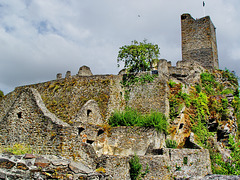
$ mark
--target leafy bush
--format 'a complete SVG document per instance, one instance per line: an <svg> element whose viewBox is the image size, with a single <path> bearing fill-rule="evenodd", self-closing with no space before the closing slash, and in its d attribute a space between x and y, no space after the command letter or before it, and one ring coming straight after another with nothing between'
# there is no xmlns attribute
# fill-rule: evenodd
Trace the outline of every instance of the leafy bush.
<svg viewBox="0 0 240 180"><path fill-rule="evenodd" d="M227 88L228 89L224 89L221 93L222 94L234 94L234 90Z"/></svg>
<svg viewBox="0 0 240 180"><path fill-rule="evenodd" d="M234 72L230 72L226 67L222 74L222 76L232 83L234 85L238 86L238 78L235 74Z"/></svg>
<svg viewBox="0 0 240 180"><path fill-rule="evenodd" d="M234 141L233 137L231 135L229 138L229 143L231 151L230 158L228 162L223 161L223 159L221 155L217 152L213 153L211 153L212 165L212 170L214 174L234 175L240 175L240 155L239 157L240 149L240 142L239 140L236 144Z"/></svg>
<svg viewBox="0 0 240 180"><path fill-rule="evenodd" d="M139 158L136 154L130 159L129 163L130 167L130 178L133 180L137 180L142 178L140 177L144 177L149 171L148 163L146 169L144 172L141 172L142 168L142 164L140 162Z"/></svg>
<svg viewBox="0 0 240 180"><path fill-rule="evenodd" d="M218 92L213 89L216 88L220 85L219 84L215 79L215 76L213 74L209 73L205 72L207 73L202 73L201 76L201 83L203 88L204 86L204 90L205 90L207 94L217 94Z"/></svg>
<svg viewBox="0 0 240 180"><path fill-rule="evenodd" d="M127 108L123 111L114 111L114 112L109 119L109 125L113 127L118 126L131 126L150 127L155 127L155 128L157 131L167 133L167 129L168 125L167 119L164 114L163 114L159 112L152 112L149 114L142 114L137 111L137 110L131 108Z"/></svg>
<svg viewBox="0 0 240 180"><path fill-rule="evenodd" d="M201 87L198 83L196 86L195 84L195 88L198 94L199 93L201 92Z"/></svg>
<svg viewBox="0 0 240 180"><path fill-rule="evenodd" d="M170 92L169 101L170 111L169 116L172 121L179 115L180 111L183 107L185 104L188 108L190 106L189 97L189 95L185 93L182 92L182 84L180 83L178 84L174 83L174 85L169 85L170 87ZM171 84L171 81L168 83Z"/></svg>
<svg viewBox="0 0 240 180"><path fill-rule="evenodd" d="M18 143L14 144L12 147L6 148L4 150L4 151L12 153L16 155L20 155L28 153L32 153L32 151L30 147L31 146L26 145L22 143Z"/></svg>
<svg viewBox="0 0 240 180"><path fill-rule="evenodd" d="M169 83L168 83L171 88L173 88L177 83L171 80L170 79Z"/></svg>
<svg viewBox="0 0 240 180"><path fill-rule="evenodd" d="M134 41L133 40L131 45L127 45L120 47L117 60L118 64L118 68L120 66L120 62L124 62L124 67L127 71L129 73L138 73L138 72L151 70L154 64L158 62L158 58L160 54L158 45L156 44L148 43L146 39L142 42L139 42L135 40Z"/></svg>
<svg viewBox="0 0 240 180"><path fill-rule="evenodd" d="M202 73L201 76L201 80L202 84L209 85L214 85L215 83L215 79L213 74L207 73Z"/></svg>
<svg viewBox="0 0 240 180"><path fill-rule="evenodd" d="M167 139L165 142L166 143L166 147L169 148L175 148L173 149L177 148L177 142L174 140Z"/></svg>

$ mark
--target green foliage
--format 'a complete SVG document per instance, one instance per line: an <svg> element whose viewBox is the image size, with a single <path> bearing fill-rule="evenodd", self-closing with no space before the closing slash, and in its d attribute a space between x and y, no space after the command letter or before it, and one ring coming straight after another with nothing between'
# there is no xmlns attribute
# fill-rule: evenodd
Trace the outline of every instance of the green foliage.
<svg viewBox="0 0 240 180"><path fill-rule="evenodd" d="M3 97L4 97L4 95L3 91L0 90L0 98Z"/></svg>
<svg viewBox="0 0 240 180"><path fill-rule="evenodd" d="M154 66L152 65L158 61L159 54L160 54L158 45L155 45L151 43L147 43L147 40L142 41L144 42L139 42L135 40L133 40L131 45L127 45L120 47L120 49L117 60L118 64L118 66L120 66L119 62L124 62L124 68L126 68L127 72L130 73L137 73L143 71L149 71Z"/></svg>
<svg viewBox="0 0 240 180"><path fill-rule="evenodd" d="M234 96L234 98L232 104L232 105L234 109L234 113L237 118L238 132L239 135L240 133L240 100L239 96Z"/></svg>
<svg viewBox="0 0 240 180"><path fill-rule="evenodd" d="M12 153L16 155L20 155L28 153L32 153L32 151L30 147L31 146L26 145L22 143L17 143L12 146L8 148L5 148L4 151Z"/></svg>
<svg viewBox="0 0 240 180"><path fill-rule="evenodd" d="M195 96L193 95L189 96L191 97L191 106L194 111L194 114L190 116L192 126L192 130L195 134L197 136L197 140L199 144L203 146L206 145L207 140L211 134L208 130L208 121L210 113L209 112L209 108L208 103L209 103L207 95L203 92L201 92Z"/></svg>
<svg viewBox="0 0 240 180"><path fill-rule="evenodd" d="M114 112L109 119L109 125L113 127L118 126L131 126L150 127L155 127L155 128L157 131L167 133L167 131L168 123L166 118L165 115L159 112L152 112L148 114L144 114L144 115L138 112L138 111L131 108L127 108L123 111L114 111Z"/></svg>
<svg viewBox="0 0 240 180"><path fill-rule="evenodd" d="M226 88L228 89L224 89L221 93L222 94L234 94L234 90L232 89Z"/></svg>
<svg viewBox="0 0 240 180"><path fill-rule="evenodd" d="M238 78L235 74L234 72L230 72L226 67L224 72L223 70L223 75L222 73L223 77L224 78L225 78L233 84L233 85L238 86Z"/></svg>
<svg viewBox="0 0 240 180"><path fill-rule="evenodd" d="M178 108L180 104L180 103L176 97L175 96L171 96L169 100L170 111L169 116L172 121L178 116L179 112L179 108Z"/></svg>
<svg viewBox="0 0 240 180"><path fill-rule="evenodd" d="M201 92L201 87L198 83L196 86L195 84L195 88L198 94L199 93Z"/></svg>
<svg viewBox="0 0 240 180"><path fill-rule="evenodd" d="M231 151L230 158L228 162L223 161L223 160L222 156L218 153L211 153L212 165L212 170L214 174L234 175L240 175L240 155L239 157L240 149L240 142L239 140L236 144L232 136L230 136L229 139L229 144Z"/></svg>
<svg viewBox="0 0 240 180"><path fill-rule="evenodd" d="M171 80L170 79L169 83L168 83L171 88L173 88L177 83Z"/></svg>
<svg viewBox="0 0 240 180"><path fill-rule="evenodd" d="M189 126L194 133L195 139L200 146L204 147L209 149L211 157L213 174L217 174L240 175L240 142L235 143L232 137L229 138L229 146L231 150L231 157L228 162L224 162L222 157L213 147L209 146L210 139L216 135L216 132L210 132L209 125L209 121L215 121L219 124L228 122L228 118L229 114L228 109L231 105L234 109L234 114L237 118L238 130L238 137L240 130L240 102L238 85L237 78L234 74L229 72L229 70L224 70L226 71L221 71L222 75L219 72L211 74L206 72L201 74L201 79L200 83L195 85L195 88L190 88L190 95L184 94L179 86L180 85L173 82L169 82L170 92L169 100L170 110L170 118L173 120L179 113L180 108L182 104L186 105L187 118L186 121L189 122ZM233 94L234 98L230 105L229 100L222 95L227 94ZM183 157L183 164L187 164L187 157ZM172 147L171 142L166 141L167 147ZM182 169L176 165L176 166L176 170ZM218 83L221 79L225 83ZM212 128L211 131L215 131ZM238 138L236 135L236 139Z"/></svg>
<svg viewBox="0 0 240 180"><path fill-rule="evenodd" d="M149 168L148 163L146 169L144 172L141 172L142 168L142 164L140 162L139 158L136 154L130 159L129 163L130 167L130 176L131 180L140 180L141 178L142 176L142 178L149 172Z"/></svg>
<svg viewBox="0 0 240 180"><path fill-rule="evenodd" d="M170 89L169 104L170 108L170 112L169 116L172 121L179 115L181 109L183 108L184 104L188 107L190 106L190 99L188 94L182 92L182 84L176 84L175 82L171 81L169 83Z"/></svg>
<svg viewBox="0 0 240 180"><path fill-rule="evenodd" d="M123 111L114 111L114 112L109 119L109 125L113 127L118 126L133 126L138 123L140 115L137 111L131 108L127 108Z"/></svg>
<svg viewBox="0 0 240 180"><path fill-rule="evenodd" d="M176 171L181 171L181 167L176 164Z"/></svg>
<svg viewBox="0 0 240 180"><path fill-rule="evenodd" d="M166 147L169 148L175 148L173 149L177 148L177 142L174 140L166 139L165 144L166 142Z"/></svg>
<svg viewBox="0 0 240 180"><path fill-rule="evenodd" d="M183 164L187 165L188 161L188 157L184 157L183 160Z"/></svg>
<svg viewBox="0 0 240 180"><path fill-rule="evenodd" d="M215 79L214 75L210 73L205 72L207 73L202 73L201 76L201 82L202 86L207 94L218 94L216 93L218 92L213 89L216 88L220 85L219 84Z"/></svg>

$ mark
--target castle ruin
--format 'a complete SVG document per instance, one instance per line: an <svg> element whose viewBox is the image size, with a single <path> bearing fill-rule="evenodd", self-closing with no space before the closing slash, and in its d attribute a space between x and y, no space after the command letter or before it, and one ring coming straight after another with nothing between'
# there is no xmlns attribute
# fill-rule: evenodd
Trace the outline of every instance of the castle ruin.
<svg viewBox="0 0 240 180"><path fill-rule="evenodd" d="M13 146L16 143L24 143L30 146L36 153L63 156L81 162L90 168L95 169L101 165L105 167L106 171L115 179L129 179L129 166L128 161L130 156L136 153L145 164L149 163L150 173L146 177L150 179L159 179L169 178L171 174L178 177L199 177L211 173L211 165L208 151L203 149L178 149L174 150L165 148L165 143L166 135L157 132L153 129L134 127L116 127L108 130L107 121L113 111L123 109L127 106L132 107L143 113L147 113L153 110L161 112L168 116L169 112L169 90L168 83L170 79L180 82L186 86L193 84L199 81L201 73L206 69L211 70L218 67L218 61L215 28L211 21L209 16L195 20L188 14L181 15L182 31L182 61L178 61L175 68L167 60L161 59L157 67L158 75L153 82L131 87L128 100L124 98L126 91L121 83L124 75L121 73L118 75L93 75L89 67L85 66L81 67L77 75L73 75L68 71L64 79L61 74L57 74L57 79L52 81L19 87L0 100L0 142L3 147ZM182 166L182 171L176 171L177 165ZM188 158L188 163L183 165L183 158ZM157 170L156 166L162 170ZM171 170L167 170L168 166Z"/></svg>

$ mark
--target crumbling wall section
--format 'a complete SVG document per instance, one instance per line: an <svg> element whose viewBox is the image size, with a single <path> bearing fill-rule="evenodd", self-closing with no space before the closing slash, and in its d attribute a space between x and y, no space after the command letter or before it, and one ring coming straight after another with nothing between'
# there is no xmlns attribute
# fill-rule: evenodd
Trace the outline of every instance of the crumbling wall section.
<svg viewBox="0 0 240 180"><path fill-rule="evenodd" d="M79 133L78 127L71 126L57 118L54 114L50 113L45 106L41 98L39 93L35 90L31 88L25 88L19 95L10 109L7 113L2 120L0 124L0 142L3 149L5 148L14 146L16 144L23 144L30 147L33 152L40 154L50 154L61 155L75 160L80 161L89 165L93 165L94 159L96 154L93 148L89 143L87 135ZM93 128L89 128L92 132L96 131L95 136L97 133L97 127Z"/></svg>
<svg viewBox="0 0 240 180"><path fill-rule="evenodd" d="M70 125L62 122L47 110L37 95L36 91L32 89L25 89L16 99L14 103L9 110L2 120L0 125L1 129L0 138L1 144L6 147L8 146L12 146L16 143L23 143L32 146L30 147L38 152L44 152L44 154L50 154L55 153L59 154L61 151L61 143L62 129Z"/></svg>
<svg viewBox="0 0 240 180"><path fill-rule="evenodd" d="M123 105L124 98L120 95L121 89L120 82L123 78L121 76L113 75L97 75L93 76L72 76L68 78L64 78L52 81L20 87L16 88L19 91L27 87L31 87L37 90L40 94L42 98L44 103L49 111L57 116L57 117L70 124L73 123L72 121L80 111L84 104L90 100L95 100L100 108L100 114L104 122L108 118L113 110L121 108Z"/></svg>
<svg viewBox="0 0 240 180"><path fill-rule="evenodd" d="M142 171L149 167L149 171L143 179L159 179L166 180L164 179L185 178L189 178L200 179L206 175L211 173L211 164L208 150L200 149L163 149L163 154L159 155L151 155L139 156L140 162L143 168ZM104 167L107 175L112 174L117 174L116 179L130 179L126 169L130 168L129 163L131 156L127 157L102 155L100 158L101 160L98 165Z"/></svg>

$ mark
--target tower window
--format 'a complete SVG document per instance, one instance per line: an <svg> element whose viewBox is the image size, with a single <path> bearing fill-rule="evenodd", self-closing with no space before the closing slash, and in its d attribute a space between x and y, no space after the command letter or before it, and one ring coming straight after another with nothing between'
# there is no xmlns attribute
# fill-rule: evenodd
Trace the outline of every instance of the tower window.
<svg viewBox="0 0 240 180"><path fill-rule="evenodd" d="M18 118L22 118L22 112L18 112L17 114Z"/></svg>

